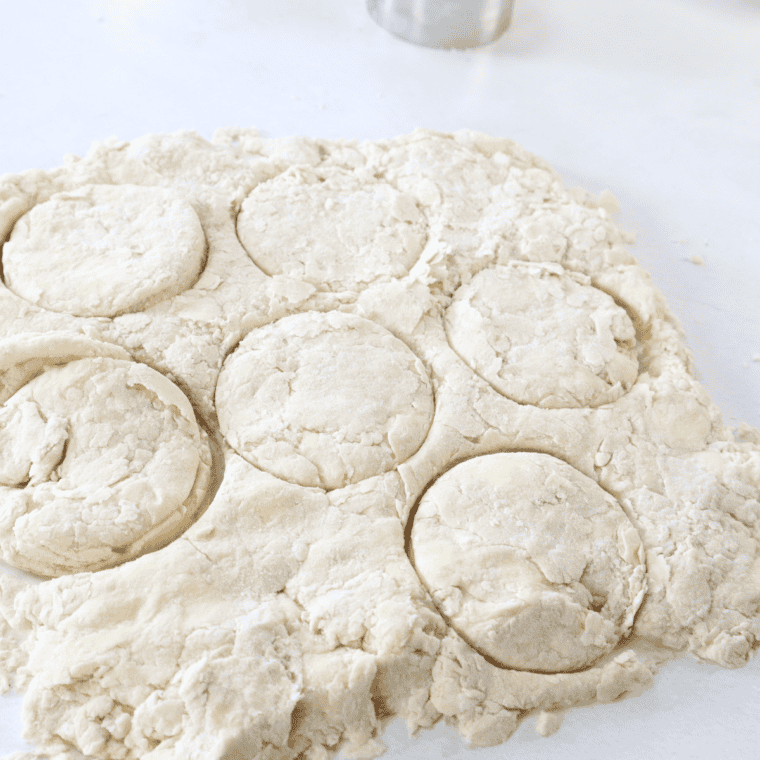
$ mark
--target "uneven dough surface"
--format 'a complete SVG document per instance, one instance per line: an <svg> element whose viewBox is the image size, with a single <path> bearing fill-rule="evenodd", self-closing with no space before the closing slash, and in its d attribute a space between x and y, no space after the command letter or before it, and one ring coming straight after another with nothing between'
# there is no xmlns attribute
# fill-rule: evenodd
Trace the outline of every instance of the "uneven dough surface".
<svg viewBox="0 0 760 760"><path fill-rule="evenodd" d="M499 453L471 459L447 472L425 493L414 519L411 536L414 564L440 610L455 629L478 650L505 667L542 672L572 671L590 666L629 632L645 591L644 550L637 532L615 500L588 477L556 458L536 453Z"/></svg>
<svg viewBox="0 0 760 760"><path fill-rule="evenodd" d="M4 275L0 288L0 588L0 690L24 691L24 735L37 749L12 760L318 760L380 755L385 720L398 715L415 732L445 719L473 748L502 744L527 718L543 736L555 732L569 709L637 696L676 650L728 668L744 666L760 647L760 431L730 429L698 380L678 321L629 250L633 238L614 224L615 199L566 187L552 167L511 140L465 131L449 135L426 130L372 142L291 137L264 139L255 129L233 128L206 139L191 131L102 142L56 169L0 176L0 230Z"/></svg>
<svg viewBox="0 0 760 760"><path fill-rule="evenodd" d="M197 509L208 485L210 470L210 452L186 399L168 380L144 365L108 358L88 358L53 367L34 378L9 399L0 410L0 548L4 560L17 567L48 576L97 569L129 560L149 547L168 541Z"/></svg>
<svg viewBox="0 0 760 760"><path fill-rule="evenodd" d="M456 292L446 315L447 331L452 347L482 377L501 393L519 402L550 408L596 406L616 400L633 385L638 373L635 329L625 310L615 304L611 297L556 266L515 265L484 270Z"/></svg>
<svg viewBox="0 0 760 760"><path fill-rule="evenodd" d="M402 342L373 322L345 314L308 312L286 318L250 333L224 365L217 388L216 401L221 431L232 447L251 463L292 483L335 489L386 472L407 459L421 446L433 417L432 388L422 363Z"/></svg>
<svg viewBox="0 0 760 760"><path fill-rule="evenodd" d="M189 203L167 189L126 185L87 185L77 190L58 194L36 206L17 222L9 239L2 249L3 270L6 286L32 303L54 311L68 312L77 316L111 316L135 310L182 292L196 281L202 268L205 252L205 237L196 213Z"/></svg>
<svg viewBox="0 0 760 760"><path fill-rule="evenodd" d="M237 231L243 245L256 263L268 274L285 274L331 290L356 290L375 280L404 276L420 256L427 238L427 223L413 197L397 191L392 185L342 171L322 178L307 168L298 167L257 186L244 202L237 220Z"/></svg>

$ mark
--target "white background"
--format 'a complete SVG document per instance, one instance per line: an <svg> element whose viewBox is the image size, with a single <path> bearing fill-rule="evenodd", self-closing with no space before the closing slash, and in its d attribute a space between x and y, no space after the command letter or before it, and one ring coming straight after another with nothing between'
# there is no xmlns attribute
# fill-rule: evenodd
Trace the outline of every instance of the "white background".
<svg viewBox="0 0 760 760"><path fill-rule="evenodd" d="M209 139L218 126L257 126L264 136L389 137L422 126L440 130L469 128L514 138L555 166L568 183L597 192L609 187L622 205L618 225L638 232L635 252L684 324L700 378L732 424L760 422L760 327L760 0L516 0L512 26L499 42L472 52L422 49L388 35L369 19L360 0L28 0L4 3L0 17L0 173L61 164L64 153L84 154L93 140L191 128ZM544 760L756 757L760 743L760 660L739 671L725 671L687 659L664 669L652 690L639 699L568 713L562 731L547 740L534 735L530 718L507 745L491 750L467 751L454 733L442 727L409 741L401 724L394 724L386 738L391 760L434 757L479 760L535 757ZM23 748L18 721L20 698L0 697L0 754ZM705 258L702 267L689 262L694 254Z"/></svg>

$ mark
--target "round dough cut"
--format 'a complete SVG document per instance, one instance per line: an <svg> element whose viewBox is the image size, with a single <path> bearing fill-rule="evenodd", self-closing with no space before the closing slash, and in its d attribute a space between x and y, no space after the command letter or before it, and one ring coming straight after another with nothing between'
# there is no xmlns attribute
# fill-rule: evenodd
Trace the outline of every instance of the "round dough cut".
<svg viewBox="0 0 760 760"><path fill-rule="evenodd" d="M446 329L451 346L470 367L500 393L520 403L546 408L594 407L614 401L628 391L638 377L637 343L634 325L625 310L603 291L581 282L557 265L536 265L513 264L482 270L457 291L446 313Z"/></svg>
<svg viewBox="0 0 760 760"><path fill-rule="evenodd" d="M169 189L131 185L87 185L75 191L60 193L33 208L17 222L3 249L3 268L6 285L18 295L32 303L57 312L67 312L80 317L112 317L127 312L139 311L190 288L199 277L205 258L205 236L196 212L189 203Z"/></svg>
<svg viewBox="0 0 760 760"><path fill-rule="evenodd" d="M459 464L439 478L421 498L410 535L415 567L444 617L471 645L503 667L549 673L572 671L588 667L613 648L630 629L645 591L644 550L638 534L618 503L592 480L559 459L544 454L515 452L486 455Z"/></svg>
<svg viewBox="0 0 760 760"><path fill-rule="evenodd" d="M422 363L406 345L383 328L368 320L339 312L322 313L308 312L284 318L250 333L223 365L216 392L216 403L221 431L232 448L254 465L289 482L331 490L387 472L406 460L420 447L431 424L434 407L432 387Z"/></svg>
<svg viewBox="0 0 760 760"><path fill-rule="evenodd" d="M281 175L256 187L244 202L237 223L238 237L254 262L268 275L284 274L332 291L357 290L378 279L386 280L404 276L418 259L427 239L427 221L413 198L380 181L367 181L351 174L336 172L323 181L305 167Z"/></svg>
<svg viewBox="0 0 760 760"><path fill-rule="evenodd" d="M188 399L173 383L149 367L131 361L99 357L76 360L47 370L19 389L0 409L0 549L6 563L44 576L99 569L121 563L167 543L189 524L204 501L211 471L211 456L207 435L199 428Z"/></svg>

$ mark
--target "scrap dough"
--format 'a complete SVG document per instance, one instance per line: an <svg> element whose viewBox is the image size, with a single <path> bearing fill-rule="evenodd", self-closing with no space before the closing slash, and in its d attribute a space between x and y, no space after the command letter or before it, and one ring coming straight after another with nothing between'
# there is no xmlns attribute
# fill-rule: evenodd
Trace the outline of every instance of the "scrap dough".
<svg viewBox="0 0 760 760"><path fill-rule="evenodd" d="M14 566L46 576L96 570L132 559L150 548L169 541L200 505L208 485L211 465L209 446L184 395L163 376L143 365L111 358L87 358L47 369L21 388L0 410L0 548L4 560Z"/></svg>
<svg viewBox="0 0 760 760"><path fill-rule="evenodd" d="M574 671L591 666L628 634L645 591L644 549L637 532L615 500L589 478L555 457L536 453L502 453L473 458L449 470L425 492L413 522L411 538L414 565L445 618L471 645L504 667L550 673Z"/></svg>
<svg viewBox="0 0 760 760"><path fill-rule="evenodd" d="M20 296L47 309L82 316L111 316L140 309L186 290L196 281L202 268L205 252L205 237L195 210L181 195L164 188L129 185L87 185L76 190L60 193L34 207L15 224L10 238L3 247L3 271L6 285Z"/></svg>
<svg viewBox="0 0 760 760"><path fill-rule="evenodd" d="M379 755L384 721L398 715L415 731L445 719L474 748L505 742L529 712L540 734L552 734L568 709L639 694L675 649L728 668L743 666L760 647L760 432L732 432L697 380L679 323L627 248L633 239L614 224L615 198L566 188L555 170L510 140L464 131L452 135L425 131L381 141L263 138L254 129L221 129L211 142L192 132L102 142L58 169L0 176L0 548L7 564L0 565L0 690L24 690L24 735L37 749L21 760L322 760Z"/></svg>

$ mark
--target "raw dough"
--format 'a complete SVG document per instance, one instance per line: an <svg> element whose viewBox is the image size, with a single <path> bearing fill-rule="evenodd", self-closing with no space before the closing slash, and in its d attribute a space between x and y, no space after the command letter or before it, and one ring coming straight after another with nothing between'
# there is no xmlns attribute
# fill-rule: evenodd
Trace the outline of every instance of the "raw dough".
<svg viewBox="0 0 760 760"><path fill-rule="evenodd" d="M591 666L628 634L645 591L644 549L637 532L615 500L590 479L557 458L537 453L501 453L471 459L453 468L436 481L423 497L412 525L411 542L415 567L447 620L471 645L504 667L550 673L574 671Z"/></svg>
<svg viewBox="0 0 760 760"><path fill-rule="evenodd" d="M404 276L418 259L427 238L427 222L412 196L398 192L391 184L341 171L331 173L325 180L307 168L299 167L257 186L244 202L236 225L241 241L253 260L268 274L285 274L331 290L357 290L376 280Z"/></svg>
<svg viewBox="0 0 760 760"><path fill-rule="evenodd" d="M456 292L446 315L447 332L453 348L475 371L501 393L519 402L550 408L596 406L616 400L633 385L638 373L635 330L629 316L605 293L591 286L581 278L556 266L514 265L484 270Z"/></svg>
<svg viewBox="0 0 760 760"><path fill-rule="evenodd" d="M156 302L182 292L196 281L202 268L205 252L205 238L197 214L189 203L168 189L131 185L88 185L72 192L60 193L38 205L16 222L9 240L1 249L5 285L28 301L54 311L69 312L77 316L113 316L125 312L144 309Z"/></svg>
<svg viewBox="0 0 760 760"><path fill-rule="evenodd" d="M208 487L211 461L209 446L184 395L164 377L144 365L110 358L88 358L49 368L21 388L0 409L0 548L4 560L17 567L47 576L101 568L127 561L172 539L196 512Z"/></svg>
<svg viewBox="0 0 760 760"><path fill-rule="evenodd" d="M250 333L223 367L217 388L216 401L221 431L233 448L251 463L290 482L329 489L338 488L387 471L409 458L421 446L433 417L433 397L429 379L421 362L401 341L372 322L346 314L309 312L286 318Z"/></svg>
<svg viewBox="0 0 760 760"><path fill-rule="evenodd" d="M633 696L648 687L671 646L725 667L740 667L760 648L760 434L745 427L735 436L696 379L678 322L626 247L633 240L613 223L614 197L565 188L556 171L512 141L467 131L449 135L425 131L378 142L262 137L253 129L221 130L211 142L191 132L101 143L58 169L0 176L0 232L7 287L0 286L0 449L2 546L9 560L39 575L0 567L0 688L24 690L24 732L43 758L62 760L320 760L378 755L384 720L400 715L413 731L445 718L474 747L502 743L533 710L539 733L552 734L566 709ZM71 233L77 220L114 230L115 246L83 245L52 258L49 229L60 221ZM26 506L66 485L66 495L26 513ZM120 245L147 252L114 265ZM139 214L127 219L116 209L129 197ZM206 428L215 453L209 488ZM44 254L55 266L33 264Z"/></svg>

